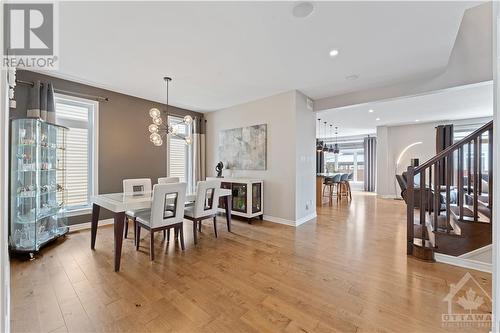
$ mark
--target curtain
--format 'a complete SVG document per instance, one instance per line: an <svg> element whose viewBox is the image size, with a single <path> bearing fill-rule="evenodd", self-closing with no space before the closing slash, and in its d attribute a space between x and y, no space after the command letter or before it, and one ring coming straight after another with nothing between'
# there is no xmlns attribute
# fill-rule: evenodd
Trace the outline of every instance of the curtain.
<svg viewBox="0 0 500 333"><path fill-rule="evenodd" d="M324 171L324 152L321 151L321 152L316 151L316 173L323 173Z"/></svg>
<svg viewBox="0 0 500 333"><path fill-rule="evenodd" d="M364 169L364 190L370 192L375 192L376 174L376 138L368 136L364 138L364 164L365 162Z"/></svg>
<svg viewBox="0 0 500 333"><path fill-rule="evenodd" d="M29 91L29 96L27 112L27 117L34 118L39 118L43 120L51 123L55 123L55 113L54 90L52 84L44 82L36 81L33 86Z"/></svg>
<svg viewBox="0 0 500 333"><path fill-rule="evenodd" d="M436 127L436 154L438 154L449 146L453 144L453 124L447 125L441 125ZM445 181L446 173L445 175L446 168L444 158L440 164L440 174L439 185L445 185ZM452 186L453 184L453 177L451 177L452 181ZM451 160L450 163L454 163ZM453 165L451 167L453 170Z"/></svg>
<svg viewBox="0 0 500 333"><path fill-rule="evenodd" d="M193 192L198 181L205 180L206 176L205 174L206 168L206 161L205 157L206 153L205 146L205 119L201 118L195 117L193 121L192 134L193 141L192 142L192 150L191 148L193 165L192 168L192 179L191 184L193 187Z"/></svg>

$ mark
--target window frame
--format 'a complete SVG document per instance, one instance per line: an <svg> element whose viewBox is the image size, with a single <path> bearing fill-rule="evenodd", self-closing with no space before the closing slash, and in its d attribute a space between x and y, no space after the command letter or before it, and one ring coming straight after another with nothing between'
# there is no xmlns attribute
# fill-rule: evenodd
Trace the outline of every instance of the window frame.
<svg viewBox="0 0 500 333"><path fill-rule="evenodd" d="M99 102L95 100L78 97L59 93L55 93L54 99L56 111L56 123L69 127L81 125L82 121L72 120L63 120L57 119L57 105L58 101L64 101L65 104L70 105L81 106L85 103L88 107L89 113L87 130L88 128L88 148L90 152L88 160L88 168L89 172L88 177L88 196L89 200L87 204L66 206L66 216L70 217L89 214L92 212L92 208L91 197L98 194L98 162L99 152L98 148L99 136Z"/></svg>

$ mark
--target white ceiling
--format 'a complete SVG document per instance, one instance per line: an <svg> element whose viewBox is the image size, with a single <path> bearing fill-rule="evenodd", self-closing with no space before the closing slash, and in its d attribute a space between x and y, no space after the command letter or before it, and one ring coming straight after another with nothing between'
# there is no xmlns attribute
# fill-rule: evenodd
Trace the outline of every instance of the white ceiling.
<svg viewBox="0 0 500 333"><path fill-rule="evenodd" d="M466 119L493 116L493 86L492 82L483 83L437 91L428 94L345 107L318 112L316 117L321 119L321 124L325 121L339 127L339 136L348 136L374 134L377 126L411 124L436 121ZM322 126L321 130L322 137L324 132ZM368 111L372 109L372 114Z"/></svg>
<svg viewBox="0 0 500 333"><path fill-rule="evenodd" d="M294 2L60 2L60 68L56 75L120 92L157 101L165 101L162 76L169 75L174 79L171 89L170 104L200 111L210 111L253 100L296 88L314 99L400 81L438 72L446 66L465 9L477 4L477 2L403 2L315 2L314 14L304 19L294 18L291 13ZM336 58L330 58L328 54L333 47L341 52ZM359 75L359 79L350 81L344 78L353 74Z"/></svg>

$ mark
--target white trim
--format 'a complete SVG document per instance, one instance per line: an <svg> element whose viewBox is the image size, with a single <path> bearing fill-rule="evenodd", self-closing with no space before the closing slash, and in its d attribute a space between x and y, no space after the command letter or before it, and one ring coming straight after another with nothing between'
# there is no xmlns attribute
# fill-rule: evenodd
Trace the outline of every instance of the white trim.
<svg viewBox="0 0 500 333"><path fill-rule="evenodd" d="M65 212L65 216L68 217L78 216L90 214L92 213L92 208L88 207L84 207L86 208L81 208L72 210L68 210Z"/></svg>
<svg viewBox="0 0 500 333"><path fill-rule="evenodd" d="M317 216L316 212L314 212L310 214L299 219L295 221L295 225L298 226L305 223L310 221L316 218Z"/></svg>
<svg viewBox="0 0 500 333"><path fill-rule="evenodd" d="M462 258L439 253L435 253L435 260L438 262L448 264L465 268L472 269L485 272L492 273L492 264L490 264L470 259Z"/></svg>
<svg viewBox="0 0 500 333"><path fill-rule="evenodd" d="M383 195L381 194L377 194L378 197L382 199L395 199L402 200L400 196L397 196L393 194L387 194Z"/></svg>
<svg viewBox="0 0 500 333"><path fill-rule="evenodd" d="M474 256L479 255L487 252L491 252L492 250L492 245L490 244L485 246L467 253L463 254L458 257L462 258L469 259L472 257L476 257Z"/></svg>
<svg viewBox="0 0 500 333"><path fill-rule="evenodd" d="M87 223L83 223L72 225L69 226L69 232L73 232L90 229L91 227L91 222L85 222ZM109 225L111 225L114 223L114 219L112 218L109 219L99 220L98 225L98 227Z"/></svg>
<svg viewBox="0 0 500 333"><path fill-rule="evenodd" d="M264 215L263 218L266 221L296 227L314 219L317 217L316 212L299 219L295 221L272 216L268 215Z"/></svg>
<svg viewBox="0 0 500 333"><path fill-rule="evenodd" d="M267 215L263 215L263 219L270 222L286 225L291 226L295 226L295 221L281 218Z"/></svg>

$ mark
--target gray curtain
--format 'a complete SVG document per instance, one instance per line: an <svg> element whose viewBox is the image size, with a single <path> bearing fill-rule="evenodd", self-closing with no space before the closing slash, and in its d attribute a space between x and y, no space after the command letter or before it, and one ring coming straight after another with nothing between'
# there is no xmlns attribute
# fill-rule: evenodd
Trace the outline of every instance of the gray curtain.
<svg viewBox="0 0 500 333"><path fill-rule="evenodd" d="M204 129L205 125L205 119L201 118L195 117L193 121L192 136L193 139L191 153L192 151L193 170L191 183L194 189L198 181L205 180L206 176L205 174L206 166L205 133Z"/></svg>
<svg viewBox="0 0 500 333"><path fill-rule="evenodd" d="M364 190L370 192L374 192L376 183L376 138L368 136L364 138L364 164L365 162L364 169Z"/></svg>
<svg viewBox="0 0 500 333"><path fill-rule="evenodd" d="M44 82L36 81L33 86L29 91L29 97L27 111L27 117L34 118L39 118L43 120L51 123L55 123L55 113L54 90L52 84Z"/></svg>

